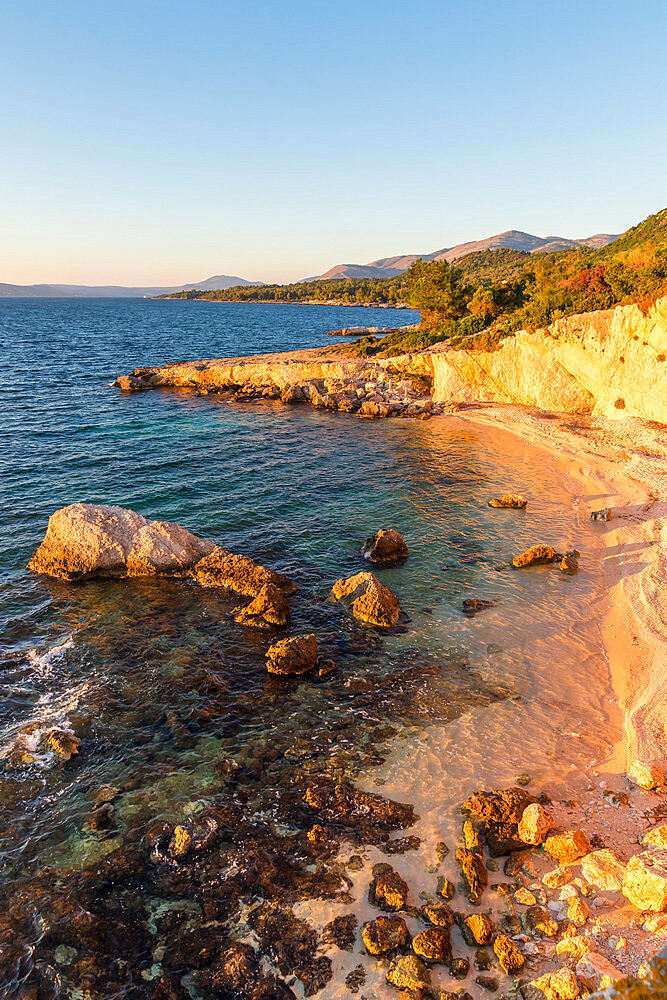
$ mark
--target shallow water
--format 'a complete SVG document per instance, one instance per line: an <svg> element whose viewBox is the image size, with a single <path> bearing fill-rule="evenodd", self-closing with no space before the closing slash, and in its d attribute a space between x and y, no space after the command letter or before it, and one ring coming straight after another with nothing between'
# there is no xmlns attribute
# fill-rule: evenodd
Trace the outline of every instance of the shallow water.
<svg viewBox="0 0 667 1000"><path fill-rule="evenodd" d="M473 786L511 781L518 771L529 771L536 787L566 792L584 768L605 757L613 734L613 706L596 617L604 589L595 540L576 510L576 489L555 460L505 434L445 416L428 422L378 421L265 401L249 404L161 391L125 397L107 383L138 365L326 343L325 330L353 324L385 325L412 322L410 313L321 307L227 305L180 302L1 301L0 612L2 626L0 753L7 753L25 726L69 728L82 739L79 754L60 767L48 754L29 766L9 767L0 779L3 899L11 906L3 927L20 949L35 932L36 953L15 960L6 978L8 994L38 976L43 993L53 989L54 976L34 967L56 968L55 947L75 939L76 960L58 972L65 995L78 996L87 974L93 996L149 996L162 968L153 946L172 945L185 926L211 916L209 883L186 889L196 911L175 928L146 931L157 898L165 907L184 897L179 875L149 866L146 840L157 821L173 824L202 809L234 804L249 825L225 855L227 877L239 864L233 852L281 857L287 843L300 865L265 882L246 874L215 917L240 938L249 932L238 909L283 892L292 900L313 896L302 835L317 817L302 809L300 787L311 776L343 777L416 805L423 848L402 859L412 879L421 877L435 839L455 837L455 807ZM54 509L76 500L122 504L149 516L172 520L274 567L300 584L293 602L293 632L314 631L340 670L325 680L284 681L266 676L263 651L278 634L245 631L226 616L241 600L179 581L101 581L75 585L33 576L22 569ZM362 568L359 543L381 525L398 527L411 548L407 564L378 574L398 595L410 620L404 632L383 637L353 622L325 600L333 580ZM119 943L94 944L101 968L86 968L88 940L80 931L46 931L71 904L113 919L90 902L87 880L99 890L98 864L119 849L139 851L143 897L131 896L137 868L120 876L112 915L148 938L122 969L112 966ZM565 578L553 566L515 573L504 566L511 555L537 540L582 550L582 571ZM119 789L112 828L95 833L88 823L96 790L109 783ZM491 511L487 498L505 490L522 491L531 499L526 512ZM471 619L460 613L463 597L494 598L498 605ZM320 995L338 995L336 975ZM232 780L220 761L238 764ZM254 829L269 840L255 845Z"/></svg>

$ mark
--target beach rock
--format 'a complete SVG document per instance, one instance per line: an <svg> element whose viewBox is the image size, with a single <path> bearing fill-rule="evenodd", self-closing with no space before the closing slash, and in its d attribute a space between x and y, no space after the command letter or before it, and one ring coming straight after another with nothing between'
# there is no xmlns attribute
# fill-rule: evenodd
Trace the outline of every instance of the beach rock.
<svg viewBox="0 0 667 1000"><path fill-rule="evenodd" d="M465 894L469 901L475 903L479 902L488 883L488 875L482 859L480 856L463 848L457 848L455 856L457 861L460 866L466 888Z"/></svg>
<svg viewBox="0 0 667 1000"><path fill-rule="evenodd" d="M601 849L585 855L581 860L581 866L583 877L591 884L604 891L619 891L622 887L625 870L625 865L611 849Z"/></svg>
<svg viewBox="0 0 667 1000"><path fill-rule="evenodd" d="M591 951L594 945L590 938L588 938L574 933L564 937L556 944L556 952L563 964L570 968L574 969L577 963L586 955Z"/></svg>
<svg viewBox="0 0 667 1000"><path fill-rule="evenodd" d="M450 961L452 956L449 932L448 928L433 926L416 935L412 942L412 946L416 955L427 963L446 963Z"/></svg>
<svg viewBox="0 0 667 1000"><path fill-rule="evenodd" d="M292 637L281 640L269 647L266 654L267 667L268 673L283 675L300 675L314 668L317 664L318 650L318 644L315 635L311 634L301 637Z"/></svg>
<svg viewBox="0 0 667 1000"><path fill-rule="evenodd" d="M451 900L455 894L455 887L451 881L443 876L438 879L438 885L437 890L444 900Z"/></svg>
<svg viewBox="0 0 667 1000"><path fill-rule="evenodd" d="M408 547L400 533L394 529L386 529L382 528L375 534L366 539L362 547L362 552L365 558L374 564L383 565L391 565L405 560L408 556Z"/></svg>
<svg viewBox="0 0 667 1000"><path fill-rule="evenodd" d="M427 921L436 926L450 928L453 923L453 913L449 905L445 903L437 903L425 904L421 910L421 916Z"/></svg>
<svg viewBox="0 0 667 1000"><path fill-rule="evenodd" d="M37 721L23 726L19 732L6 758L7 763L13 768L39 763L43 766L53 766L67 762L78 753L81 740L71 731L56 727L42 728L43 723Z"/></svg>
<svg viewBox="0 0 667 1000"><path fill-rule="evenodd" d="M478 975L475 979L475 983L489 992L496 992L499 987L499 981L495 976L487 975Z"/></svg>
<svg viewBox="0 0 667 1000"><path fill-rule="evenodd" d="M581 831L576 830L552 835L545 840L544 847L549 854L561 863L569 864L589 853L591 846L585 834Z"/></svg>
<svg viewBox="0 0 667 1000"><path fill-rule="evenodd" d="M483 913L479 914L471 914L463 920L460 926L461 932L466 943L470 946L478 945L483 946L490 944L493 938L494 928L492 920L488 914Z"/></svg>
<svg viewBox="0 0 667 1000"><path fill-rule="evenodd" d="M192 576L203 586L219 586L246 596L257 597L266 584L271 584L278 588L283 595L289 596L297 589L293 582L281 575L255 562L247 556L233 554L217 546L211 546L209 553L197 562L192 571Z"/></svg>
<svg viewBox="0 0 667 1000"><path fill-rule="evenodd" d="M590 520L600 522L604 522L609 521L613 519L612 511L608 508L604 508L596 511L591 512L590 516Z"/></svg>
<svg viewBox="0 0 667 1000"><path fill-rule="evenodd" d="M582 925L586 923L590 914L590 909L584 900L578 897L573 897L569 899L567 909L567 919L572 923L578 925Z"/></svg>
<svg viewBox="0 0 667 1000"><path fill-rule="evenodd" d="M540 564L551 563L556 559L557 555L556 551L551 546L544 544L536 544L513 558L512 565L515 568L522 568Z"/></svg>
<svg viewBox="0 0 667 1000"><path fill-rule="evenodd" d="M389 983L399 989L421 990L431 985L431 974L426 965L416 955L407 955L393 960L386 974L386 978Z"/></svg>
<svg viewBox="0 0 667 1000"><path fill-rule="evenodd" d="M449 965L449 972L452 978L459 980L465 979L467 977L470 970L470 963L466 958L461 957L452 959Z"/></svg>
<svg viewBox="0 0 667 1000"><path fill-rule="evenodd" d="M281 626L287 623L290 613L289 604L280 590L272 582L263 586L257 596L250 604L234 608L232 612L233 617L236 622L245 626L267 629L273 626Z"/></svg>
<svg viewBox="0 0 667 1000"><path fill-rule="evenodd" d="M289 403L301 403L306 401L305 395L302 388L296 384L285 386L280 392L280 398L282 402Z"/></svg>
<svg viewBox="0 0 667 1000"><path fill-rule="evenodd" d="M377 918L364 924L361 933L363 942L369 954L375 956L382 955L408 944L409 940L409 932L404 919L399 916L378 916Z"/></svg>
<svg viewBox="0 0 667 1000"><path fill-rule="evenodd" d="M556 889L561 887L572 881L574 874L572 870L565 866L560 866L545 874L542 879L544 885L551 889Z"/></svg>
<svg viewBox="0 0 667 1000"><path fill-rule="evenodd" d="M661 912L667 910L667 851L655 849L632 857L626 866L622 888L623 895L640 910L647 911Z"/></svg>
<svg viewBox="0 0 667 1000"><path fill-rule="evenodd" d="M470 819L466 819L463 824L462 829L462 835L465 848L476 853L481 854L482 850L482 846L479 831L474 822Z"/></svg>
<svg viewBox="0 0 667 1000"><path fill-rule="evenodd" d="M518 825L526 808L537 800L523 788L511 787L506 789L495 791L485 791L479 790L469 796L463 804L462 808L464 812L477 817L483 822L508 823Z"/></svg>
<svg viewBox="0 0 667 1000"><path fill-rule="evenodd" d="M134 534L126 559L127 576L148 576L157 574L178 572L190 568L213 548L212 543L196 536L179 525L163 521L151 521L139 528Z"/></svg>
<svg viewBox="0 0 667 1000"><path fill-rule="evenodd" d="M369 902L386 911L396 911L404 909L408 894L408 886L401 876L389 866L384 866L385 870L375 876L369 888Z"/></svg>
<svg viewBox="0 0 667 1000"><path fill-rule="evenodd" d="M494 508L500 508L523 509L527 506L527 501L523 496L515 494L506 494L501 496L493 498L488 502L488 506Z"/></svg>
<svg viewBox="0 0 667 1000"><path fill-rule="evenodd" d="M351 577L336 581L329 596L330 601L340 601L346 605L355 617L369 624L381 627L392 627L398 623L401 610L399 601L390 589L386 587L370 572L361 572Z"/></svg>
<svg viewBox="0 0 667 1000"><path fill-rule="evenodd" d="M535 896L529 890L522 886L514 892L514 901L520 905L530 906L535 905L537 901Z"/></svg>
<svg viewBox="0 0 667 1000"><path fill-rule="evenodd" d="M523 812L518 827L518 838L527 844L536 845L543 843L553 824L552 816L540 803L530 803Z"/></svg>
<svg viewBox="0 0 667 1000"><path fill-rule="evenodd" d="M390 404L382 402L377 402L366 399L361 405L358 411L358 416L368 418L386 418L390 416L392 412L392 408Z"/></svg>
<svg viewBox="0 0 667 1000"><path fill-rule="evenodd" d="M651 829L643 838L642 841L643 844L655 847L667 848L667 822Z"/></svg>
<svg viewBox="0 0 667 1000"><path fill-rule="evenodd" d="M627 773L630 780L640 787L645 790L661 790L665 783L664 775L661 770L654 762L637 760L632 764Z"/></svg>
<svg viewBox="0 0 667 1000"><path fill-rule="evenodd" d="M504 934L498 934L495 939L493 947L500 964L505 973L509 975L516 975L525 967L525 957L515 943Z"/></svg>
<svg viewBox="0 0 667 1000"><path fill-rule="evenodd" d="M576 976L581 986L590 991L606 989L614 983L626 977L618 969L601 954L594 952L590 952L576 964Z"/></svg>
<svg viewBox="0 0 667 1000"><path fill-rule="evenodd" d="M521 987L521 994L525 1000L576 1000L580 992L575 973L567 967L554 972L549 972Z"/></svg>
<svg viewBox="0 0 667 1000"><path fill-rule="evenodd" d="M521 926L526 933L531 934L537 934L543 937L555 937L558 932L558 923L540 906L536 904L528 907L524 914L521 917Z"/></svg>

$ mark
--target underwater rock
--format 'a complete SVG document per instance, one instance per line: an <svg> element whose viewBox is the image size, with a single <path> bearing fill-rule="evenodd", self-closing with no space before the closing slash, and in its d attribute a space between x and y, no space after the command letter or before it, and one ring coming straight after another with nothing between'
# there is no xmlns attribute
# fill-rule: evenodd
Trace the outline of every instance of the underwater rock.
<svg viewBox="0 0 667 1000"><path fill-rule="evenodd" d="M467 598L462 601L462 610L465 615L469 617L472 617L480 612L496 606L497 602L492 600L473 598Z"/></svg>
<svg viewBox="0 0 667 1000"><path fill-rule="evenodd" d="M382 955L406 945L409 941L409 934L407 926L402 916L378 916L377 918L364 924L361 932L362 940L369 954L375 956Z"/></svg>
<svg viewBox="0 0 667 1000"><path fill-rule="evenodd" d="M512 566L515 568L522 568L540 564L551 563L557 558L557 553L551 546L544 544L536 544L523 552L512 559Z"/></svg>
<svg viewBox="0 0 667 1000"><path fill-rule="evenodd" d="M351 951L355 940L356 932L358 921L356 915L352 914L337 916L323 927L321 938L323 944L333 944L342 950Z"/></svg>
<svg viewBox="0 0 667 1000"><path fill-rule="evenodd" d="M111 803L105 802L99 806L91 813L87 819L88 824L91 830L96 831L104 831L110 829L114 824L114 808Z"/></svg>
<svg viewBox="0 0 667 1000"><path fill-rule="evenodd" d="M245 556L231 553L218 546L211 546L208 554L201 558L192 569L191 574L203 586L219 586L246 596L257 597L265 585L272 584L280 590L283 595L289 596L297 589L294 583L285 577Z"/></svg>
<svg viewBox="0 0 667 1000"><path fill-rule="evenodd" d="M461 980L467 978L470 968L470 962L465 958L456 958L451 961L449 965L449 973L454 979Z"/></svg>
<svg viewBox="0 0 667 1000"><path fill-rule="evenodd" d="M249 605L236 607L231 611L236 623L246 626L266 629L274 626L281 626L287 623L290 613L289 604L282 593L274 583L268 583L263 586L253 601Z"/></svg>
<svg viewBox="0 0 667 1000"><path fill-rule="evenodd" d="M367 560L377 565L392 565L406 559L409 553L407 545L399 532L394 529L386 529L382 528L378 532L366 539L362 547L362 553Z"/></svg>
<svg viewBox="0 0 667 1000"><path fill-rule="evenodd" d="M178 572L193 566L213 549L213 543L200 538L178 525L162 521L150 521L133 511L121 507L80 503L75 503L58 510L50 517L44 539L28 564L28 568L36 572L69 580L76 580L97 576L139 576Z"/></svg>
<svg viewBox="0 0 667 1000"><path fill-rule="evenodd" d="M281 675L300 675L314 668L317 664L318 652L318 643L314 634L300 637L292 637L281 640L269 647L266 654L267 669L269 673Z"/></svg>
<svg viewBox="0 0 667 1000"><path fill-rule="evenodd" d="M398 623L401 610L399 601L390 589L386 587L370 572L361 572L351 577L336 581L329 596L330 601L340 601L350 610L354 617L369 624L381 627L392 627Z"/></svg>
<svg viewBox="0 0 667 1000"><path fill-rule="evenodd" d="M18 734L14 744L7 756L7 761L10 767L17 768L35 763L46 767L67 762L78 753L81 740L72 732L62 728L54 727L43 729L43 722L34 722L25 726Z"/></svg>
<svg viewBox="0 0 667 1000"><path fill-rule="evenodd" d="M348 782L337 782L323 777L308 785L302 800L326 821L360 829L362 833L387 832L412 825L417 818L411 805L397 802L383 797L376 793L369 793L356 789Z"/></svg>
<svg viewBox="0 0 667 1000"><path fill-rule="evenodd" d="M506 494L492 499L488 502L488 506L494 508L524 509L527 505L527 501L523 496L515 494Z"/></svg>
<svg viewBox="0 0 667 1000"><path fill-rule="evenodd" d="M262 946L268 953L283 975L295 974L301 981L306 996L311 996L329 982L332 976L332 961L326 956L317 955L318 935L305 921L297 918L291 910L276 903L265 903L250 915L249 922L256 934Z"/></svg>

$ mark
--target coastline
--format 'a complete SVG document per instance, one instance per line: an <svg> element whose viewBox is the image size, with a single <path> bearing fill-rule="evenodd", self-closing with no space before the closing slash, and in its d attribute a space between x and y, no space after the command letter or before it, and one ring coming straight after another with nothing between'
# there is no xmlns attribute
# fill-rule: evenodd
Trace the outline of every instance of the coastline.
<svg viewBox="0 0 667 1000"><path fill-rule="evenodd" d="M664 765L667 754L665 719L667 712L667 682L662 665L667 644L667 600L660 595L665 579L665 558L661 551L663 535L661 520L667 516L667 481L667 446L659 426L633 419L617 420L554 414L517 406L477 406L457 414L461 418L479 425L500 425L524 439L556 454L567 463L569 475L582 486L580 519L586 520L591 510L609 507L613 513L612 521L591 526L605 546L604 569L608 584L609 604L602 626L611 679L624 719L624 735L607 763L608 773L623 774L634 759L650 759Z"/></svg>

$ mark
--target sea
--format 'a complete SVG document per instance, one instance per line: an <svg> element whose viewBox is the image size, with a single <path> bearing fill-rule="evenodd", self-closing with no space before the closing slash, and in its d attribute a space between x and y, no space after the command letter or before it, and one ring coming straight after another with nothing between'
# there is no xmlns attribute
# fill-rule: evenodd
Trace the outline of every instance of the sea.
<svg viewBox="0 0 667 1000"><path fill-rule="evenodd" d="M305 804L303 791L312 780L384 795L412 804L419 819L413 828L390 835L414 840L383 859L399 868L408 856L413 905L422 891L435 893L437 873L455 877L454 857L434 850L443 839L456 846L459 802L475 788L527 779L529 790L569 794L581 774L604 761L617 733L600 623L606 600L600 547L579 486L556 456L527 444L507 429L474 422L474 412L425 420L373 420L274 401L240 402L167 390L125 395L111 383L138 366L332 345L326 331L352 326L399 326L416 321L416 313L371 308L126 299L2 299L0 308L0 996L134 998L350 996L347 967L368 967L368 998L392 995L354 932L351 947L340 947L297 912L305 899L321 901L320 921L354 914L379 848L337 820L309 840L308 833L323 818ZM101 580L74 584L35 575L25 568L55 509L77 501L122 505L151 518L172 521L286 574L298 584L289 629L263 632L237 626L229 612L244 599L180 580ZM334 581L366 568L360 549L365 538L383 526L400 530L411 553L403 565L376 571L399 598L407 620L395 632L381 633L353 620L327 597ZM267 675L264 651L278 637L313 632L338 669L327 677L277 678ZM543 542L582 552L580 573L570 578L551 566L512 572L508 560L528 545ZM175 826L200 823L215 816L216 844L180 864L163 848ZM244 985L231 984L220 955L236 941L255 956ZM75 735L79 751L63 763L40 738L53 729ZM522 492L529 500L525 511L492 510L487 500L506 491ZM493 603L473 618L463 614L462 601L473 596ZM16 745L36 751L21 760Z"/></svg>

